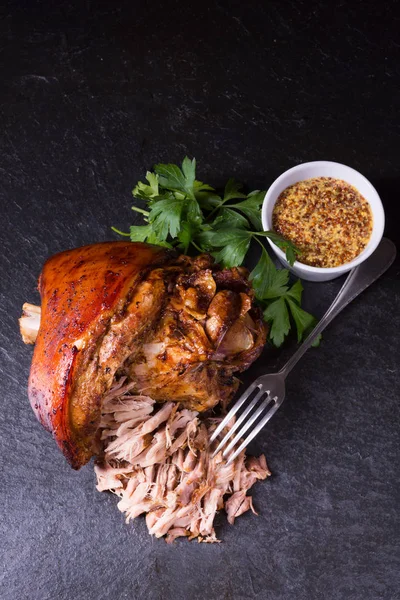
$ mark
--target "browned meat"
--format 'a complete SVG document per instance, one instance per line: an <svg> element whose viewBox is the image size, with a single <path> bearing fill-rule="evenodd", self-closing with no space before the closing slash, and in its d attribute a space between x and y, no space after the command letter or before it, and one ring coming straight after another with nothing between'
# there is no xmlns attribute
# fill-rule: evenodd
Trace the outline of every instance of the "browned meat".
<svg viewBox="0 0 400 600"><path fill-rule="evenodd" d="M102 399L111 386L116 376L127 375L132 383L132 390L160 401L173 401L198 411L206 410L221 401L228 402L238 386L233 374L248 367L260 353L265 342L266 332L259 309L253 304L253 294L244 269L221 270L207 254L194 259L184 256L177 257L174 252L140 243L111 242L88 246L61 253L49 259L44 267L38 284L42 299L41 313L26 309L21 321L21 330L29 343L35 340L34 329L40 321L29 381L29 395L33 409L44 426L52 432L59 446L72 466L79 469L98 449L98 432Z"/></svg>
<svg viewBox="0 0 400 600"><path fill-rule="evenodd" d="M135 390L160 401L167 400L178 401L195 410L203 411L219 403L226 404L232 397L238 386L238 382L233 376L233 372L245 370L259 355L266 341L266 329L259 310L253 303L254 295L243 269L219 270L210 257L203 255L194 259L180 257L179 262L185 263L186 270L176 278L175 286L169 288L171 293L157 327L138 353L125 364L125 371L136 383ZM233 282L236 291L226 289Z"/></svg>

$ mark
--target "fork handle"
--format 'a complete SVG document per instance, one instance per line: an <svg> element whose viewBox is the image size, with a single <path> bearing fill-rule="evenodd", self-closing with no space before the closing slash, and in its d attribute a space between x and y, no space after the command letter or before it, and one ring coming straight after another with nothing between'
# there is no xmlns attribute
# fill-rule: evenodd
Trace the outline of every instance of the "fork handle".
<svg viewBox="0 0 400 600"><path fill-rule="evenodd" d="M396 247L388 238L382 238L380 244L370 257L350 272L344 284L330 307L303 343L279 372L285 378L299 360L309 348L317 337L341 310L345 307L384 273L394 261L396 254Z"/></svg>

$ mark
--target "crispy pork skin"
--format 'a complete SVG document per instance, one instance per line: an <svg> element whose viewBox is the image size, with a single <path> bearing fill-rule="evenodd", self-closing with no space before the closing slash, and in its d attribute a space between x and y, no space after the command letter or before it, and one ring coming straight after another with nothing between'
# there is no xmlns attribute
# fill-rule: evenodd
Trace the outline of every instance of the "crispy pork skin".
<svg viewBox="0 0 400 600"><path fill-rule="evenodd" d="M78 468L89 460L94 450L93 443L99 420L102 395L111 385L115 371L129 354L135 343L153 323L161 307L164 290L163 282L142 282L150 266L168 261L168 252L143 244L129 244L121 242L92 245L57 254L45 263L39 281L39 289L42 300L40 326L36 341L29 380L29 398L36 415L45 428L52 432L59 446L72 466ZM130 328L130 336L121 328L123 322Z"/></svg>
<svg viewBox="0 0 400 600"><path fill-rule="evenodd" d="M246 369L261 352L266 338L266 331L244 268L222 270L208 254L193 258L177 255L174 251L141 243L108 242L83 247L55 255L46 262L39 280L39 289L42 300L41 310L26 304L20 323L24 339L28 344L35 341L34 327L38 328L29 382L29 395L32 406L39 420L52 434L73 468L79 468L97 453L102 400L117 377L126 376L134 393L145 394L158 401L178 402L189 410L203 411L231 399L238 385L233 373Z"/></svg>

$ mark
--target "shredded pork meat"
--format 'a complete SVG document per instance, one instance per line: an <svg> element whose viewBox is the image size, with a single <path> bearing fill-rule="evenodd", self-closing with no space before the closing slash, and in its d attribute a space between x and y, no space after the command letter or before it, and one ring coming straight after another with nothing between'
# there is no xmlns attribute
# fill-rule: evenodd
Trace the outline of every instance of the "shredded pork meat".
<svg viewBox="0 0 400 600"><path fill-rule="evenodd" d="M156 537L166 536L166 541L172 543L178 536L205 542L218 542L214 528L214 520L218 510L225 509L229 523L233 524L236 517L251 509L255 513L251 497L246 494L255 482L270 475L264 454L258 458L245 456L244 450L229 466L219 452L213 459L213 447L209 448L208 439L220 420L204 417L198 413L171 402L160 405L148 396L132 394L133 383L127 383L125 378L121 378L108 393L103 402L101 425L104 453L95 466L98 491L111 491L119 497L118 509L126 515L127 522L142 514L146 514L146 523L150 534Z"/></svg>

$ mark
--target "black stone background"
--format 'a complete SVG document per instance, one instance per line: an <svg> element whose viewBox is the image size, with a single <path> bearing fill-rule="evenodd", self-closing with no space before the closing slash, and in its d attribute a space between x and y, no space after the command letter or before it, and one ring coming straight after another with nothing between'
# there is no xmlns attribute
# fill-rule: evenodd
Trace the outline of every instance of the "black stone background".
<svg viewBox="0 0 400 600"><path fill-rule="evenodd" d="M327 330L321 348L310 351L290 376L285 404L251 449L266 454L274 476L254 488L254 502L260 516L246 514L232 527L219 517L220 545L179 542L172 546L148 536L143 519L127 526L116 507L116 497L96 492L92 465L73 473L34 417L25 392L32 350L21 343L16 323L23 301L39 301L35 283L45 258L60 250L116 237L109 228L133 223L130 192L134 184L154 162L179 161L186 155L197 157L199 178L221 185L232 175L251 188L265 188L284 170L306 160L330 159L349 164L366 175L380 192L387 214L386 235L399 242L397 211L399 199L399 24L397 2L290 2L285 0L265 2L103 2L43 2L1 2L0 39L0 76L1 319L0 498L0 596L1 600L48 599L251 599L291 600L334 599L393 600L400 597L399 510L399 260L384 277L343 312ZM305 305L321 317L342 282L305 285ZM294 348L293 341L277 352L269 348L248 376L280 366Z"/></svg>

